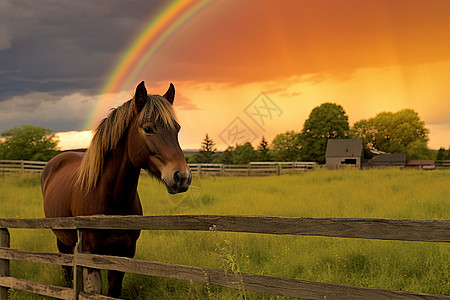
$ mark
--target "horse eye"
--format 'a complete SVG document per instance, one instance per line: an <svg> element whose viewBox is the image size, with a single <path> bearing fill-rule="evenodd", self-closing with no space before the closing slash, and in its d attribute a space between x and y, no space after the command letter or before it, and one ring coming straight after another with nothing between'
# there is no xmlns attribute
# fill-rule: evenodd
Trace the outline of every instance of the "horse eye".
<svg viewBox="0 0 450 300"><path fill-rule="evenodd" d="M144 127L143 129L146 134L153 134L154 132L152 128L150 127Z"/></svg>

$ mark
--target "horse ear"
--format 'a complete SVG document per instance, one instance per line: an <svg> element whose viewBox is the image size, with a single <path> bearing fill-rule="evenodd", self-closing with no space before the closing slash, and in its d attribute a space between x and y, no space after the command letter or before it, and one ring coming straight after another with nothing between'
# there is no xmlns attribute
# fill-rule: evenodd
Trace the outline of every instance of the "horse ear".
<svg viewBox="0 0 450 300"><path fill-rule="evenodd" d="M144 81L142 81L137 87L135 92L134 101L134 106L137 112L140 112L145 105L146 104L148 95L147 92Z"/></svg>
<svg viewBox="0 0 450 300"><path fill-rule="evenodd" d="M170 86L166 93L165 93L163 97L167 100L168 100L170 104L173 104L174 99L175 95L175 89L173 84L171 83L170 82Z"/></svg>

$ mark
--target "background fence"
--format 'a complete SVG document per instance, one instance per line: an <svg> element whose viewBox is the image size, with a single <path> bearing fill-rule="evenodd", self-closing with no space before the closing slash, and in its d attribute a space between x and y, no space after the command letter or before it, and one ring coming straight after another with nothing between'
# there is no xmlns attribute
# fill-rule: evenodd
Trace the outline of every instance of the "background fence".
<svg viewBox="0 0 450 300"><path fill-rule="evenodd" d="M321 166L314 162L252 162L248 164L238 165L217 164L207 163L192 163L188 164L193 174L199 175L216 176L253 176L276 175L280 175L285 173L311 170ZM35 161L13 160L0 160L0 174L31 172L41 172L47 162ZM450 160L443 160L439 161L435 161L435 169L450 169Z"/></svg>
<svg viewBox="0 0 450 300"><path fill-rule="evenodd" d="M440 161L435 161L435 168L438 169L450 169L450 160L438 160Z"/></svg>
<svg viewBox="0 0 450 300"><path fill-rule="evenodd" d="M113 299L100 295L100 277L97 269L106 269L196 282L277 295L311 299L450 299L450 296L415 293L323 283L225 271L119 257L88 254L81 251L82 230L91 229L130 229L153 230L171 230L220 231L286 235L299 235L394 240L430 242L450 242L450 220L412 220L366 219L302 218L251 216L194 215L174 215L172 216L93 216L45 219L0 219L0 288L0 300L7 299L7 289L12 288L63 299ZM27 228L68 229L77 230L79 239L74 255L65 254L47 253L10 249L8 228ZM48 285L15 278L9 276L9 260L21 260L39 263L57 264L74 267L74 288L70 288Z"/></svg>
<svg viewBox="0 0 450 300"><path fill-rule="evenodd" d="M313 162L253 162L243 165L210 164L204 163L192 164L188 164L191 169L193 174L201 175L220 176L235 175L233 176L272 175L279 175L288 172L306 171L317 167L317 163ZM41 172L47 162L28 161L20 160L0 160L0 174L11 173L36 172Z"/></svg>
<svg viewBox="0 0 450 300"><path fill-rule="evenodd" d="M201 175L220 176L225 176L229 175L236 176L251 176L274 175L280 175L284 173L291 172L305 171L314 169L319 165L314 162L250 162L249 164L237 165L215 164L200 163L196 164L188 164L193 174Z"/></svg>
<svg viewBox="0 0 450 300"><path fill-rule="evenodd" d="M42 172L42 170L48 162L36 161L13 160L0 160L0 174L11 173L35 172Z"/></svg>

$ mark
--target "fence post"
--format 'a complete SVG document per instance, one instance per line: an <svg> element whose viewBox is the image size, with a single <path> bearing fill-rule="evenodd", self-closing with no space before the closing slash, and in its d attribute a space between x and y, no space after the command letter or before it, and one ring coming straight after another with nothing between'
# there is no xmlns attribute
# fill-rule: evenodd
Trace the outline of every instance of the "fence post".
<svg viewBox="0 0 450 300"><path fill-rule="evenodd" d="M74 295L74 299L77 300L79 295L79 293L83 291L83 268L77 264L77 255L82 252L82 233L81 229L77 229L77 243L74 250L74 255L75 253L74 260L74 267L73 274L74 278L73 283Z"/></svg>
<svg viewBox="0 0 450 300"><path fill-rule="evenodd" d="M20 173L24 173L25 168L24 167L24 160L21 160L20 165Z"/></svg>
<svg viewBox="0 0 450 300"><path fill-rule="evenodd" d="M97 294L101 294L101 281L100 270L88 268L84 268L77 265L77 254L82 253L82 230L77 228L77 234L78 240L75 248L74 279L74 300L78 299L80 292L84 292Z"/></svg>
<svg viewBox="0 0 450 300"><path fill-rule="evenodd" d="M10 235L8 229L4 228L0 228L0 247L4 247L9 248L10 246ZM4 259L0 259L0 277L6 277L10 275L10 264L9 260ZM7 300L8 298L8 288L4 287L0 287L0 300Z"/></svg>

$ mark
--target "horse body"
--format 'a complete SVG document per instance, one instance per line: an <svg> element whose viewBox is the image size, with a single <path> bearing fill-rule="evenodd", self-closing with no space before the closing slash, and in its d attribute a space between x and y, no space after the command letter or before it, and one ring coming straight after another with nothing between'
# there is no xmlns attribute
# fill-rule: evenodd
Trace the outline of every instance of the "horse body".
<svg viewBox="0 0 450 300"><path fill-rule="evenodd" d="M142 209L137 190L138 179L140 170L130 167L126 170L120 170L119 166L112 165L118 160L112 159L108 160L106 169L93 192L85 195L78 190L74 184L76 170L78 170L84 154L73 152L66 152L56 157L49 162L42 177L44 196L44 211L46 217L66 217L101 214L110 215L142 215ZM140 231L126 231L120 233L121 238L127 242L122 242L122 247L113 248L109 247L112 243L119 243L118 238L114 232L108 231L106 235L101 231L86 231L83 248L87 252L133 257L134 252L128 249L137 239ZM76 231L54 230L55 234L60 242L73 248L77 242ZM119 248L126 253L113 253ZM97 237L88 237L96 232Z"/></svg>
<svg viewBox="0 0 450 300"><path fill-rule="evenodd" d="M92 142L86 154L71 152L62 153L49 161L42 174L41 183L44 199L44 211L46 217L66 217L101 214L110 215L142 215L142 208L137 191L137 187L141 168L147 169L157 178L164 182L168 191L174 193L186 191L191 181L191 175L178 142L179 125L167 126L173 119L164 119L161 113L171 113L165 105L157 101L169 101L172 105L174 94L173 85L163 97L151 99L147 95L145 87L142 82L137 88L135 97L112 112L97 128ZM83 250L89 253L133 257L140 231L136 230L83 230ZM73 253L77 238L75 230L54 230L59 251L63 253ZM124 272L108 271L108 295L118 297L121 293L122 281ZM159 112L154 110L153 105L159 105ZM66 279L69 272L66 267Z"/></svg>

